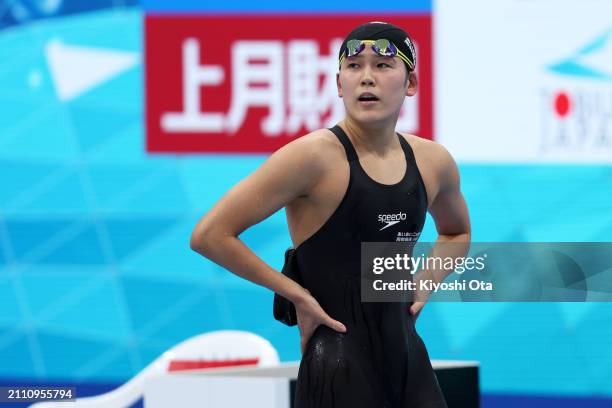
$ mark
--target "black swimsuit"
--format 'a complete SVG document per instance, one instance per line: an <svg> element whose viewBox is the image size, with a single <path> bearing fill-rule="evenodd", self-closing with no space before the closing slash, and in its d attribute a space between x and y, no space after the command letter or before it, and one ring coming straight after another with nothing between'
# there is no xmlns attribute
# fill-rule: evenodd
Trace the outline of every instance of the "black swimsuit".
<svg viewBox="0 0 612 408"><path fill-rule="evenodd" d="M392 185L381 184L370 178L360 165L355 149L346 134L338 125L331 129L344 146L350 167L350 176L347 190L339 206L321 228L295 250L303 284L331 317L343 323L347 329L346 333L337 332L323 325L318 326L308 342L300 363L295 399L295 408L434 408L447 407L431 365L425 345L415 329L414 318L407 311L408 303L362 303L360 297L360 242L416 241L425 222L427 207L426 191L409 144L402 136L397 134L407 162L405 175L400 182Z"/></svg>

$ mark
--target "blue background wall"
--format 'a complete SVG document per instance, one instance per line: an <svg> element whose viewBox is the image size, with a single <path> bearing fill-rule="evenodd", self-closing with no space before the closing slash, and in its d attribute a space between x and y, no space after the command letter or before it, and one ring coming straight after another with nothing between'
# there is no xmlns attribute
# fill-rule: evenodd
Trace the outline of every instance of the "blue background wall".
<svg viewBox="0 0 612 408"><path fill-rule="evenodd" d="M43 51L49 40L60 39L63 43L142 53L142 9L138 7L105 8L54 18L11 20L8 2L0 2L5 29L0 32L0 205L0 378L4 381L66 381L84 383L122 383L171 346L195 334L218 329L252 330L273 342L283 361L300 359L298 333L275 322L271 316L272 293L234 276L189 250L189 238L194 224L230 187L265 161L265 155L148 156L144 151L142 67L140 63L68 102L58 101ZM428 303L417 324L433 358L480 360L482 390L488 394L612 396L612 305L607 303L479 304ZM607 166L460 164L464 192L470 208L474 241L610 241L612 237L612 168ZM267 262L279 269L283 251L290 243L282 210L241 236ZM267 11L298 8L318 11L345 10L353 3L313 1L296 6L278 1L261 6ZM435 240L434 224L429 218L421 240ZM147 10L165 11L167 2L146 1ZM252 2L233 2L233 10L255 10ZM414 2L414 10L427 13L430 3ZM193 9L191 2L181 2L177 8Z"/></svg>

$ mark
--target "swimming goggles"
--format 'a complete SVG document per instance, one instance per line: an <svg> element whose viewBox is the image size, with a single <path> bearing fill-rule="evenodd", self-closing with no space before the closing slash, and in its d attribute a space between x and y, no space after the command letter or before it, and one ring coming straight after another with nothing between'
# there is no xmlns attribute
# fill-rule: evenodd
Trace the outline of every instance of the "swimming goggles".
<svg viewBox="0 0 612 408"><path fill-rule="evenodd" d="M407 64L410 70L414 69L414 65L406 55L397 48L393 43L386 39L372 40L360 40L355 39L347 41L346 45L346 49L343 53L340 59L340 65L345 57L352 57L360 54L365 49L366 45L371 45L372 50L378 55L388 57L398 57Z"/></svg>

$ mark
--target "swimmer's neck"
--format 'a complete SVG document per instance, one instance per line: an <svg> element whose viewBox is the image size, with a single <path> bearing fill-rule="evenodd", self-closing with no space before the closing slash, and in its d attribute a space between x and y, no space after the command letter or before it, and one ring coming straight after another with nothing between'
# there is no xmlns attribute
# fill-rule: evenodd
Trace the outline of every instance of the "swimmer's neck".
<svg viewBox="0 0 612 408"><path fill-rule="evenodd" d="M366 127L348 117L347 117L338 124L347 134L356 148L360 150L364 150L383 154L399 145L395 129L396 121L390 122L381 125L377 124L376 126Z"/></svg>

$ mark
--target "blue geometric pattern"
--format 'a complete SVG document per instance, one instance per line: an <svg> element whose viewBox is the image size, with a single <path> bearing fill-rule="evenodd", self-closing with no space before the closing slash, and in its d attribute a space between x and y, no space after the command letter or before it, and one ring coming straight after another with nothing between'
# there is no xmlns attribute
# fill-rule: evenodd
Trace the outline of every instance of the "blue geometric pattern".
<svg viewBox="0 0 612 408"><path fill-rule="evenodd" d="M68 102L59 102L42 52L47 41L58 36L66 43L141 53L142 16L138 10L98 12L75 19L55 19L33 26L22 26L0 33L0 60L12 62L0 67L0 185L0 377L100 382L121 382L132 376L169 347L190 336L217 329L248 329L272 341L283 361L300 359L298 332L274 321L271 315L272 293L222 269L188 249L191 231L200 217L233 185L258 167L267 157L222 155L148 156L144 149L142 68L140 64ZM572 394L612 394L612 348L612 304L429 303L418 320L418 329L434 359L478 359L482 365L482 387L485 392ZM461 164L462 187L471 211L474 241L612 241L612 168L599 166ZM262 259L278 270L290 240L282 210L240 236ZM433 222L429 217L421 241L436 239Z"/></svg>
<svg viewBox="0 0 612 408"><path fill-rule="evenodd" d="M0 29L4 29L13 25L26 24L35 20L52 18L95 10L120 6L129 6L138 4L139 0L122 0L119 3L115 0L89 0L85 2L81 0L0 0Z"/></svg>

